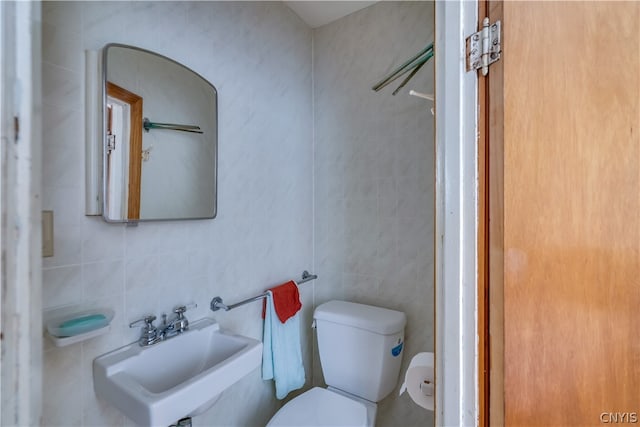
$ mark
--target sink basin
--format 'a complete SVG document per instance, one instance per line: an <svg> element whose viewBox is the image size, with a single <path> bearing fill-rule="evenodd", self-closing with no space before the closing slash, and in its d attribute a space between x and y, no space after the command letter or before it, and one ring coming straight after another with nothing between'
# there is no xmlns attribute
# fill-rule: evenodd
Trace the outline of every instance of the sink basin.
<svg viewBox="0 0 640 427"><path fill-rule="evenodd" d="M212 407L224 390L261 365L262 357L262 343L257 340L223 331L213 319L205 318L191 323L189 330L177 336L148 347L142 347L136 342L96 358L93 363L93 376L96 395L114 406L136 423L143 426L167 426L184 417L197 415Z"/></svg>

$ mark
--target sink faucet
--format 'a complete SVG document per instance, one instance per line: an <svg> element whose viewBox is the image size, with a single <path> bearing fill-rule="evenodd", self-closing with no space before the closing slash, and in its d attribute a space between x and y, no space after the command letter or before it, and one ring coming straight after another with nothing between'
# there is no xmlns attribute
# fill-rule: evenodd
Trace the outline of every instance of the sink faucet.
<svg viewBox="0 0 640 427"><path fill-rule="evenodd" d="M197 306L194 302L193 304L179 306L174 308L172 315L168 319L166 314L163 314L163 322L158 328L152 322L156 320L156 316L150 315L133 322L129 326L132 328L142 324L143 327L138 342L140 346L144 347L152 345L180 334L189 328L189 320L184 316L184 312L189 308L194 308Z"/></svg>
<svg viewBox="0 0 640 427"><path fill-rule="evenodd" d="M158 342L162 339L158 334L158 330L153 324L153 322L156 318L156 316L150 315L142 318L131 323L129 326L131 328L138 326L144 322L140 337L138 341L140 346L149 346Z"/></svg>
<svg viewBox="0 0 640 427"><path fill-rule="evenodd" d="M164 339L170 338L183 332L189 329L189 320L184 316L184 312L189 308L195 308L195 303L188 306L183 305L174 308L172 315L168 319L166 314L163 314L163 321L159 329L159 335Z"/></svg>

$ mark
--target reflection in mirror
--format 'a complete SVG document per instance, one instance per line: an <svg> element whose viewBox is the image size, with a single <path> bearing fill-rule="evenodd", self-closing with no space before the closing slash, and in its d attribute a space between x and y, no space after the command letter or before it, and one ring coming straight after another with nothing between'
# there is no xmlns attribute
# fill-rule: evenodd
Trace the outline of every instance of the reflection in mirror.
<svg viewBox="0 0 640 427"><path fill-rule="evenodd" d="M141 97L107 81L106 125L106 195L105 200L107 213L109 218L126 218L131 220L140 218L140 187L142 144L142 121L143 101ZM122 191L121 183L128 181L127 192ZM126 147L128 142L129 150L116 149L116 147ZM126 194L127 199L123 200Z"/></svg>
<svg viewBox="0 0 640 427"><path fill-rule="evenodd" d="M118 44L110 44L105 47L103 55L104 73L104 103L103 216L110 222L180 219L214 218L216 214L217 126L217 93L215 87L195 72L167 58L145 50Z"/></svg>

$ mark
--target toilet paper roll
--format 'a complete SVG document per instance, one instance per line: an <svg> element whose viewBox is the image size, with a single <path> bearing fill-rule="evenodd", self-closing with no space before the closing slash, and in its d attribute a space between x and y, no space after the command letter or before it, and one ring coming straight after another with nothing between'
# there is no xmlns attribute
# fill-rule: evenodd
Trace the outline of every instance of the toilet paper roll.
<svg viewBox="0 0 640 427"><path fill-rule="evenodd" d="M431 352L423 352L415 355L411 360L405 374L405 379L400 390L400 394L407 390L411 399L420 406L428 410L434 410L434 396L435 392L434 375L434 354Z"/></svg>

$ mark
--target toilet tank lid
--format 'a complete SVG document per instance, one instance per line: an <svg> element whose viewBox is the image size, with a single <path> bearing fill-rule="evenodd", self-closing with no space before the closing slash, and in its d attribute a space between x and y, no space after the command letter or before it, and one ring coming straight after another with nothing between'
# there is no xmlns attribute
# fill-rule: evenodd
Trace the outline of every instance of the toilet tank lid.
<svg viewBox="0 0 640 427"><path fill-rule="evenodd" d="M314 319L327 321L354 327L385 335L393 334L402 331L406 323L406 317L405 313L399 311L368 305L350 302L333 300L322 304L317 307L314 313Z"/></svg>

